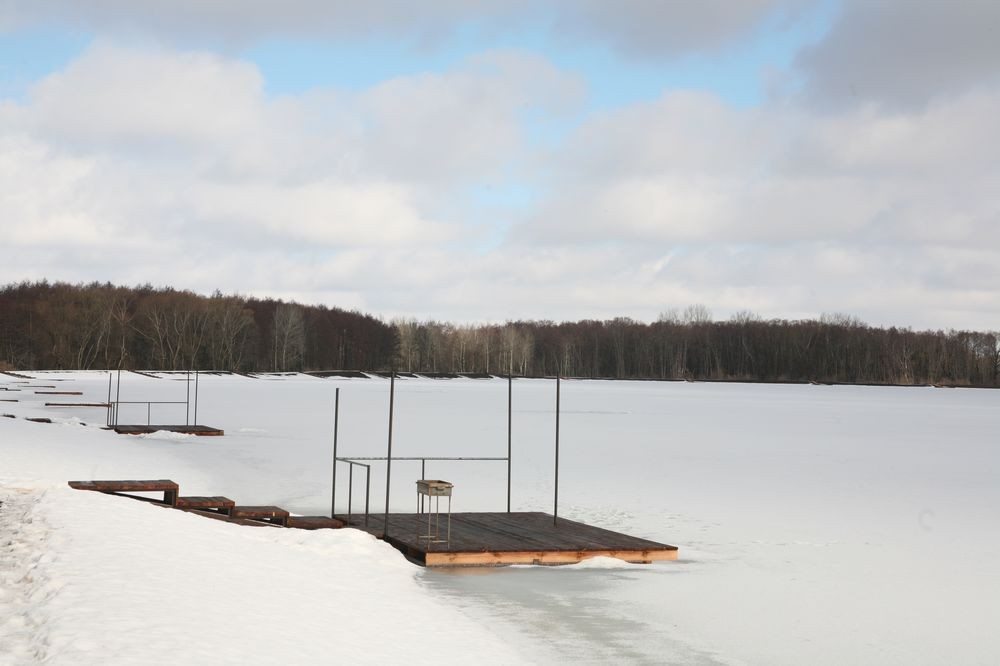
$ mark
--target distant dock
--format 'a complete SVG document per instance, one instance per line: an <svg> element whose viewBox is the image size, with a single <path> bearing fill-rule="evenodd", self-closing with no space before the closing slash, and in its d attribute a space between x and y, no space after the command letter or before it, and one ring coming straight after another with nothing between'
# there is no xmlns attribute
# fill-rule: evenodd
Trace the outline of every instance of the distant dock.
<svg viewBox="0 0 1000 666"><path fill-rule="evenodd" d="M224 430L202 425L118 425L114 424L108 427L118 434L136 435L153 433L159 431L164 431L201 436L220 436L224 435Z"/></svg>

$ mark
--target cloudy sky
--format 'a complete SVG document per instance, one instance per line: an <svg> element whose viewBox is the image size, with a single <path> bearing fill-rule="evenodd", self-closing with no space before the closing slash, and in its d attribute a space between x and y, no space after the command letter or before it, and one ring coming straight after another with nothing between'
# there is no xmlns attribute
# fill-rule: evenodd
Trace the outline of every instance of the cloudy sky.
<svg viewBox="0 0 1000 666"><path fill-rule="evenodd" d="M208 293L216 289L359 309L376 314L470 322L524 318L569 319L626 316L649 321L665 310L701 303L719 319L747 309L766 317L801 318L840 311L872 323L934 328L1000 329L1000 3L990 0L616 0L427 0L419 3L384 0L143 0L0 0L0 283L32 279L166 285Z"/></svg>

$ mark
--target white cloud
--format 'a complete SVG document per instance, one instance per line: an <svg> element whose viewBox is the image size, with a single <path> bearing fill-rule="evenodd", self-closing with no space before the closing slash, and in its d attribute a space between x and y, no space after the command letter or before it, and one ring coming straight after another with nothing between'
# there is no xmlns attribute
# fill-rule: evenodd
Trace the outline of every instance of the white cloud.
<svg viewBox="0 0 1000 666"><path fill-rule="evenodd" d="M579 112L581 81L534 55L489 52L443 71L391 79L361 91L318 89L299 95L270 97L253 65L216 54L98 43L62 71L37 83L23 102L0 103L0 282L28 278L152 282L209 292L215 288L356 307L389 317L397 314L460 320L631 316L650 320L667 308L705 302L719 317L748 308L768 317L815 316L824 311L848 311L874 323L1000 328L1000 162L1000 92L987 76L916 104L890 104L878 99L822 110L780 98L755 108L737 108L709 94L681 91L585 117L571 134L542 148L528 140L525 116L533 112L552 117ZM507 236L475 227L493 209L469 196L469 187L522 186L536 191L539 201L506 209Z"/></svg>

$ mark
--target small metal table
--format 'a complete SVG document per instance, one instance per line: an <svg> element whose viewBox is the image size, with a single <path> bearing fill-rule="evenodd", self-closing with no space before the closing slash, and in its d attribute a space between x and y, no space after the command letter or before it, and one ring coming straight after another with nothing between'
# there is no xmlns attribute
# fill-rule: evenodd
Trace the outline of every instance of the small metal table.
<svg viewBox="0 0 1000 666"><path fill-rule="evenodd" d="M418 539L427 539L428 543L450 543L451 502L453 483L441 480L417 480L417 510L418 516L422 511L423 497L428 497L427 514L428 526L427 535L418 535ZM440 497L448 497L447 518L447 531L445 540L440 538ZM430 498L436 498L434 511L431 513Z"/></svg>

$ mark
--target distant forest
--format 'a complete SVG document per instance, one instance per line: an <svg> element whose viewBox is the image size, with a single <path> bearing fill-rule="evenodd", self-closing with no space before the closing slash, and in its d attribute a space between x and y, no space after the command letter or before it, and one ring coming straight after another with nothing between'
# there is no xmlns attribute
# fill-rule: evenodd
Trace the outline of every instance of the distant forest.
<svg viewBox="0 0 1000 666"><path fill-rule="evenodd" d="M703 305L665 313L653 324L624 318L572 322L518 321L502 324L466 325L408 320L385 321L362 312L217 293L209 296L153 286L125 287L97 283L76 285L41 281L0 286L0 369L192 369L246 372L309 370L389 370L426 373L469 373L650 379L673 379L997 386L1000 369L1000 334L995 332L933 331L872 327L845 315L824 316L818 320L764 320L751 313L741 313L725 321L714 321Z"/></svg>

